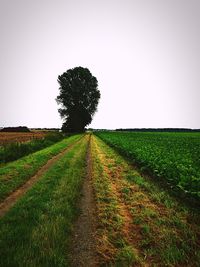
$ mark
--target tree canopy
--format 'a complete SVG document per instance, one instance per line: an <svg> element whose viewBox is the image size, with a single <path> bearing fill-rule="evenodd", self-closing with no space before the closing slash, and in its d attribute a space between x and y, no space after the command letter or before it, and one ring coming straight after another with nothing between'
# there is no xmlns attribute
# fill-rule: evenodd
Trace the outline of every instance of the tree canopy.
<svg viewBox="0 0 200 267"><path fill-rule="evenodd" d="M100 96L100 92L98 89L98 82L96 78L90 72L87 68L80 67L76 67L68 70L61 75L58 76L58 80L60 93L57 98L57 103L61 105L59 112L64 121L62 128L63 131L68 132L80 132L84 130L87 125L91 123L93 115L96 111Z"/></svg>

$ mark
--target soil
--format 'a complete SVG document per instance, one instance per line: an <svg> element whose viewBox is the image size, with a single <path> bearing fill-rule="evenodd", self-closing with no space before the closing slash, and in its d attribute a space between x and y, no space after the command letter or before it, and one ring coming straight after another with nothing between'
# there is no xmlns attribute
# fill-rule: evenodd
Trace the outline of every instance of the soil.
<svg viewBox="0 0 200 267"><path fill-rule="evenodd" d="M71 265L69 266L76 267L84 267L82 266L93 267L98 266L98 261L96 253L96 211L93 188L92 185L92 164L90 144L90 138L89 140L87 155L87 174L84 180L82 189L80 202L78 204L78 209L80 210L80 214L76 221L74 225L72 236L70 259L71 259Z"/></svg>
<svg viewBox="0 0 200 267"><path fill-rule="evenodd" d="M81 140L79 138L79 140L69 146L60 153L48 160L46 164L41 167L39 171L26 182L20 187L9 195L4 201L0 203L0 217L4 216L9 210L17 201L20 197L24 195L41 177L50 167L66 153L78 142Z"/></svg>

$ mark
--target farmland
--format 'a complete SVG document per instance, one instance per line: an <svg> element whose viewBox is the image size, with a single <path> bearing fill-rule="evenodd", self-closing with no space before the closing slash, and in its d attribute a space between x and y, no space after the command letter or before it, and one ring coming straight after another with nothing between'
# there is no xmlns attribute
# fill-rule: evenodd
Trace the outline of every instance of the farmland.
<svg viewBox="0 0 200 267"><path fill-rule="evenodd" d="M196 178L191 181L198 181L199 168L199 134L177 133L138 133L101 132L93 134L81 134L68 137L50 146L12 162L6 163L0 168L0 195L1 199L0 212L1 217L0 226L0 266L73 266L118 266L122 267L137 266L199 266L200 258L200 215L198 210L182 203L160 184L157 179L166 179L172 191L176 186L185 193L189 192L190 196L197 200L199 191L197 185L187 183L191 174ZM187 174L186 184L181 180L182 176ZM149 172L148 178L142 174L144 170ZM187 171L180 169L180 164L184 165Z"/></svg>
<svg viewBox="0 0 200 267"><path fill-rule="evenodd" d="M101 255L103 263L112 261L113 266L145 266L146 263L149 266L198 266L199 258L199 214L194 213L186 208L170 196L166 191L155 184L150 179L146 179L121 156L114 150L100 139L95 137L92 143L93 169L94 185L97 201L97 211L100 225L98 243L98 250Z"/></svg>
<svg viewBox="0 0 200 267"><path fill-rule="evenodd" d="M0 145L11 144L9 143L20 142L18 143L30 141L34 139L40 139L44 138L47 133L48 132L37 131L33 132L0 132Z"/></svg>
<svg viewBox="0 0 200 267"><path fill-rule="evenodd" d="M116 149L121 153L140 166L142 171L146 171L158 178L158 177L162 177L173 186L178 188L186 194L199 199L200 197L200 133L143 133L139 132L133 133L127 132L123 133L115 132L103 132L96 134L103 140Z"/></svg>

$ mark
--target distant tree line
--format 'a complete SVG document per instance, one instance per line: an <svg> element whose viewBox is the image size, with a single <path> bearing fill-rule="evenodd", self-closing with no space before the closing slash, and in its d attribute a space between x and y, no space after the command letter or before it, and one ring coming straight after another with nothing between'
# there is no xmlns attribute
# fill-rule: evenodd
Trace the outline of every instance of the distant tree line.
<svg viewBox="0 0 200 267"><path fill-rule="evenodd" d="M30 130L44 131L58 131L61 129L59 128L30 128Z"/></svg>
<svg viewBox="0 0 200 267"><path fill-rule="evenodd" d="M28 127L24 126L19 126L17 127L4 127L0 128L0 132L31 132L32 130L43 131L60 131L60 128L31 128L29 129Z"/></svg>
<svg viewBox="0 0 200 267"><path fill-rule="evenodd" d="M140 132L200 132L200 129L196 129L184 128L128 128L124 129L122 128L118 128L120 129L116 129L116 131L123 131Z"/></svg>
<svg viewBox="0 0 200 267"><path fill-rule="evenodd" d="M17 127L4 127L4 128L0 130L2 132L29 132L31 131L27 128L29 127L24 126L21 126Z"/></svg>

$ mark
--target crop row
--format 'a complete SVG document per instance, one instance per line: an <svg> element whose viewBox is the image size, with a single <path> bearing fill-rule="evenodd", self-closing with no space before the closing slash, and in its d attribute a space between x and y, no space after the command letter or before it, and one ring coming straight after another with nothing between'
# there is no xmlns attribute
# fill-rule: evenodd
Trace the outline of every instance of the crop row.
<svg viewBox="0 0 200 267"><path fill-rule="evenodd" d="M185 193L196 198L200 198L200 133L142 133L136 132L132 133L128 132L97 132L96 134L103 140L123 154L141 166L142 170L148 171L156 177L163 177L173 186L177 187Z"/></svg>

